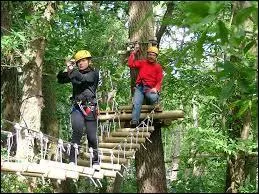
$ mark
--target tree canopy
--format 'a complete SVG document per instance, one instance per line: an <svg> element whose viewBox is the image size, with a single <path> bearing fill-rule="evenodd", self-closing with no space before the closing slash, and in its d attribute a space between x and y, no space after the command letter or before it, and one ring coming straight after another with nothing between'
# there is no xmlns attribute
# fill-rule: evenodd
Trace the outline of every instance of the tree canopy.
<svg viewBox="0 0 259 194"><path fill-rule="evenodd" d="M175 121L168 126L162 127L162 135L165 166L167 173L167 186L168 192L258 192L258 162L257 158L258 140L258 114L257 110L258 96L257 56L258 48L258 3L254 1L224 1L220 2L212 1L176 1L172 2L162 1L152 1L153 15L146 14L152 18L154 26L154 35L159 36L159 46L160 52L158 60L163 67L164 77L161 95L161 103L164 110L182 109L185 114L184 119ZM36 57L35 40L42 38L46 41L42 61L42 72L38 72L42 77L42 95L43 101L40 130L57 137L69 141L71 134L69 117L71 89L69 85L60 87L56 79L56 74L65 68L65 60L72 58L76 51L84 49L91 51L94 67L100 69L101 78L97 94L101 110L112 110L112 103L107 101L112 91L116 91L115 99L115 105L131 105L130 71L127 65L127 57L130 51L131 44L129 40L130 27L129 20L129 1L27 1L21 2L1 1L1 22L1 119L12 119L7 115L17 114L10 109L12 97L18 105L23 104L24 88L27 70L35 66L30 66ZM28 192L28 185L14 175L1 173L1 192ZM137 192L136 173L132 163L120 187L120 192ZM109 185L107 180L103 180L103 188L97 189L84 179L72 184L76 187L76 192L107 192ZM32 192L54 192L55 188L51 182L43 182L39 180L37 186ZM179 158L177 179L170 178L172 174L172 167L175 158ZM175 146L178 137L180 154L174 158L174 152ZM7 150L1 148L1 159L6 156ZM143 21L135 26L141 29L147 20ZM16 71L11 81L10 70ZM1 130L7 127L3 121ZM53 125L53 121L57 130L54 134ZM17 117L10 121L19 122ZM180 136L176 135L178 130Z"/></svg>

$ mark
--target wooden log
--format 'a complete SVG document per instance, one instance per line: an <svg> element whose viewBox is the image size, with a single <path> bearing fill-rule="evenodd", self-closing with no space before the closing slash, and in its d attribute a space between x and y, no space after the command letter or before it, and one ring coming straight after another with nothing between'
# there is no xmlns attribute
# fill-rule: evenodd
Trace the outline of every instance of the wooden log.
<svg viewBox="0 0 259 194"><path fill-rule="evenodd" d="M101 169L105 169L114 170L118 171L121 170L121 165L119 164L113 163L115 164L107 163L102 162L100 165ZM79 165L85 166L89 167L90 166L90 162L86 160L79 159L78 162Z"/></svg>
<svg viewBox="0 0 259 194"><path fill-rule="evenodd" d="M74 179L78 180L79 178L79 172L73 171L71 171L67 170L65 175L67 179L68 178Z"/></svg>
<svg viewBox="0 0 259 194"><path fill-rule="evenodd" d="M111 157L106 155L102 155L104 156L101 156L102 162L109 163L111 163L112 161ZM119 164L127 164L128 162L129 161L125 158L119 158ZM88 153L84 153L82 157L84 159L89 159L90 161L90 154ZM114 154L115 158L114 156L113 159L113 163L116 163L117 165L118 161L118 156L117 158Z"/></svg>
<svg viewBox="0 0 259 194"><path fill-rule="evenodd" d="M101 110L100 109L99 114L103 115L104 114L115 114L115 111L107 110Z"/></svg>
<svg viewBox="0 0 259 194"><path fill-rule="evenodd" d="M104 172L100 170L99 172L97 171L94 172L93 177L93 178L98 179L103 179L104 175Z"/></svg>
<svg viewBox="0 0 259 194"><path fill-rule="evenodd" d="M124 145L123 143L119 144L121 143L99 143L99 147L102 148L106 148L117 149L118 145L121 145L121 148L124 149ZM138 149L140 148L140 144L134 144L136 143L129 144L131 143L126 143L125 145L125 149Z"/></svg>
<svg viewBox="0 0 259 194"><path fill-rule="evenodd" d="M132 110L131 109L128 109L124 110L120 110L119 113L124 114L128 113L132 113ZM150 113L151 111L152 110L142 109L141 108L141 113ZM163 110L161 109L156 109L153 111L158 112L163 112Z"/></svg>
<svg viewBox="0 0 259 194"><path fill-rule="evenodd" d="M103 173L105 177L109 177L116 178L116 175L118 171L108 170L100 170L104 172Z"/></svg>
<svg viewBox="0 0 259 194"><path fill-rule="evenodd" d="M153 105L142 105L141 110L153 110L155 107L155 110L161 110L162 109L160 105L155 105L157 106ZM130 105L125 105L123 106L119 106L119 108L117 109L122 110L132 110L132 107L134 106Z"/></svg>
<svg viewBox="0 0 259 194"><path fill-rule="evenodd" d="M125 139L126 139L128 143L145 143L145 140L147 139L139 137L138 138L134 137L130 138L132 137L113 137L109 136L111 137L104 137L103 142L108 143L123 143Z"/></svg>
<svg viewBox="0 0 259 194"><path fill-rule="evenodd" d="M102 169L99 171L103 174L98 174L98 171L95 175L95 176L92 177L94 178L98 178L99 179L105 177L110 177L115 178L118 171L117 171ZM87 176L84 174L78 174L81 176Z"/></svg>
<svg viewBox="0 0 259 194"><path fill-rule="evenodd" d="M101 153L104 155L110 155L111 152L109 152L113 149L104 148L100 148L98 149L103 152ZM113 153L116 157L118 154L119 152L119 156L124 156L124 150L113 150ZM131 157L133 156L135 151L129 151L125 150L125 156L126 158Z"/></svg>
<svg viewBox="0 0 259 194"><path fill-rule="evenodd" d="M10 162L6 162L2 161L1 166L1 171L6 171L23 172L27 172L38 173L42 174L47 173L47 171L46 166L35 163L25 162L26 163Z"/></svg>
<svg viewBox="0 0 259 194"><path fill-rule="evenodd" d="M19 174L24 175L22 176L36 177L42 177L47 178L47 176L41 173L37 173L27 172L19 172ZM1 173L7 172L10 173L18 173L16 171L2 171Z"/></svg>
<svg viewBox="0 0 259 194"><path fill-rule="evenodd" d="M72 171L76 172L83 173L90 175L93 175L94 171L94 169L92 168L71 164L62 163L54 161L46 160L41 160L40 162L41 164L45 164L46 166L51 167L63 169L68 171Z"/></svg>
<svg viewBox="0 0 259 194"><path fill-rule="evenodd" d="M45 168L45 166L40 164L34 163L30 163L28 166L26 171L28 172L39 173L46 173L47 172L47 168Z"/></svg>
<svg viewBox="0 0 259 194"><path fill-rule="evenodd" d="M153 115L153 119L167 119L176 120L179 118L184 118L184 114L182 110L173 110L175 111L171 111L155 112ZM119 114L121 115L113 114L99 115L98 117L99 121L103 122L108 120L112 120L114 119L116 121L120 120L121 121L127 121L131 120L132 116L132 114L128 113L124 114ZM152 115L148 113L141 113L140 115L140 119L144 119L145 118L149 115L151 118L152 116Z"/></svg>
<svg viewBox="0 0 259 194"><path fill-rule="evenodd" d="M66 179L66 171L64 169L52 167L48 167L48 172L45 174L47 174L47 178L51 178L55 179L64 180Z"/></svg>
<svg viewBox="0 0 259 194"><path fill-rule="evenodd" d="M139 132L150 132L154 131L154 127L152 126L147 127L149 128L145 127L139 127ZM118 129L115 131L120 132L136 132L137 131L136 128L120 128L122 129Z"/></svg>
<svg viewBox="0 0 259 194"><path fill-rule="evenodd" d="M27 167L28 166L23 163L7 162L3 162L2 160L1 165L1 171L8 171L21 172L26 171Z"/></svg>
<svg viewBox="0 0 259 194"><path fill-rule="evenodd" d="M128 137L128 136L130 137L131 135L130 132L118 132L116 131L117 132L112 132L110 135L110 136L115 137ZM148 132L141 132L137 133L136 131L132 132L131 132L133 135L133 137L138 137L136 136L141 137L147 137L149 138L151 134Z"/></svg>

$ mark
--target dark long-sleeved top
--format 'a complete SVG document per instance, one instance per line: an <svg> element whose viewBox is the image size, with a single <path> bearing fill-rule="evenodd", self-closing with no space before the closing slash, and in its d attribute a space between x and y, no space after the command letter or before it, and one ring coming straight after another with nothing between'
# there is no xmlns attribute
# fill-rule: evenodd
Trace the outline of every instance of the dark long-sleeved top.
<svg viewBox="0 0 259 194"><path fill-rule="evenodd" d="M71 70L73 71L69 73L60 71L57 76L58 80L58 83L64 84L65 83L70 83L71 81L73 88L73 97L72 95L73 100L94 103L94 104L97 102L96 97L96 91L98 86L99 78L99 71L91 68L87 68L87 69L83 71L78 71L77 69Z"/></svg>
<svg viewBox="0 0 259 194"><path fill-rule="evenodd" d="M128 60L128 66L131 68L135 68L139 69L138 78L137 76L136 84L141 84L148 86L152 88L156 88L159 91L161 91L161 87L163 78L162 68L160 64L156 63L152 64L147 60L135 60L135 54L136 53L132 52L129 57Z"/></svg>

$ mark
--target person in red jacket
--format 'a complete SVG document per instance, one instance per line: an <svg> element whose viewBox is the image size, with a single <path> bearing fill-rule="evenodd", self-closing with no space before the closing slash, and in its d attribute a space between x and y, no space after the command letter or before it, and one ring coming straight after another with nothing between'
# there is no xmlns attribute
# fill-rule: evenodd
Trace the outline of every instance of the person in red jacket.
<svg viewBox="0 0 259 194"><path fill-rule="evenodd" d="M142 104L145 97L146 99L148 104L152 105L153 104L158 103L160 94L163 77L163 71L161 66L157 61L157 57L159 52L157 47L153 46L149 47L147 51L147 59L141 60L135 60L135 54L140 51L139 50L139 46L135 44L135 49L131 53L128 59L128 66L131 68L136 68L139 70L138 75L136 81L136 86L135 88L133 100L132 119L130 123L131 127L134 127L138 126L141 110Z"/></svg>

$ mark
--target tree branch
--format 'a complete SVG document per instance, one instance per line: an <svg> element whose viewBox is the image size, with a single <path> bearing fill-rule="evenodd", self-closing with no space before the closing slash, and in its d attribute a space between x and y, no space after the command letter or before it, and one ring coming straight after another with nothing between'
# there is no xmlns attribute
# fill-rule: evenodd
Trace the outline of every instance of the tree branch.
<svg viewBox="0 0 259 194"><path fill-rule="evenodd" d="M174 5L174 2L170 1L168 2L167 3L167 9L163 17L162 21L162 25L161 25L159 30L157 31L156 36L158 45L159 45L162 37L168 25L167 24L163 24L164 21L170 17L173 11L175 3Z"/></svg>

